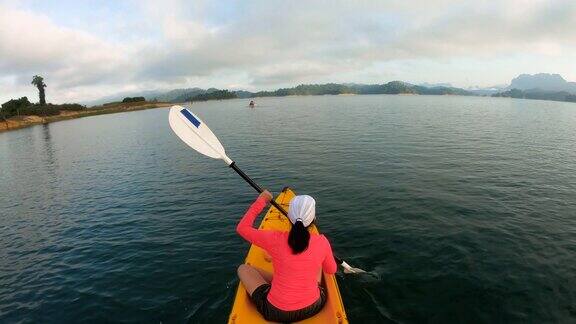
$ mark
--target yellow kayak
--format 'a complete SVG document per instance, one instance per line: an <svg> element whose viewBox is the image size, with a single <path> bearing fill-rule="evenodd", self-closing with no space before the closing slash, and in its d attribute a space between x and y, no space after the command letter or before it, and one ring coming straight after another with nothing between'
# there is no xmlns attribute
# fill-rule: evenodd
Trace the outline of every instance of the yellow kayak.
<svg viewBox="0 0 576 324"><path fill-rule="evenodd" d="M327 292L327 301L321 312L313 317L300 322L305 324L320 323L324 324L335 323L348 323L343 303L335 276L330 274L323 273L323 283ZM229 324L249 324L268 323L262 317L252 303L243 285L239 283L233 306L228 321ZM285 231L289 231L291 227L290 221L275 208L270 207L258 229ZM265 259L265 252L260 248L252 244L244 263L258 267L273 273L272 262ZM287 211L289 207L289 203L296 194L290 189L286 187L275 200L280 205ZM310 233L319 233L315 225L311 225Z"/></svg>

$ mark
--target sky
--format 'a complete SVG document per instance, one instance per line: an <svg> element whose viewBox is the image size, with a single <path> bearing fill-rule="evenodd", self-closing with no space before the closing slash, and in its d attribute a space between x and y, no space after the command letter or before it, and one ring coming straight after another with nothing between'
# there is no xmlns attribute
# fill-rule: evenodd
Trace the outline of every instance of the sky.
<svg viewBox="0 0 576 324"><path fill-rule="evenodd" d="M37 91L30 83L34 74L44 76L48 102L84 102L119 93L192 87L254 90L267 90L307 83L384 83L395 80L413 83L448 83L458 87L485 87L508 84L511 79L522 73L558 73L570 81L576 81L576 1L572 0L469 0L293 1L258 0L251 1L152 0L94 1L0 0L0 102L23 96L37 102Z"/></svg>

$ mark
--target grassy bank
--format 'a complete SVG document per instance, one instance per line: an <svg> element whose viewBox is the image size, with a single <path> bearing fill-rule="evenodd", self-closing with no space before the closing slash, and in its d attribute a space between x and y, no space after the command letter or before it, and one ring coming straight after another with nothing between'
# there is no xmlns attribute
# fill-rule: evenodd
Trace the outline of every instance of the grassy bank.
<svg viewBox="0 0 576 324"><path fill-rule="evenodd" d="M58 121L85 117L98 115L149 109L171 106L171 103L163 103L159 102L155 103L145 102L132 102L130 103L120 103L103 106L94 107L79 111L61 111L58 115L50 116L18 116L9 118L5 120L0 120L0 132L11 130L18 129L35 125L49 123Z"/></svg>

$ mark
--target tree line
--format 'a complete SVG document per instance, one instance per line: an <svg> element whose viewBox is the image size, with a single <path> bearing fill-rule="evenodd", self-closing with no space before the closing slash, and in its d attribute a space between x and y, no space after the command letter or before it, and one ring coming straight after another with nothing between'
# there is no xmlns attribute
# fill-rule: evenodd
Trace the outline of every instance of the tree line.
<svg viewBox="0 0 576 324"><path fill-rule="evenodd" d="M35 75L30 83L38 88L39 98L39 103L31 103L27 97L22 97L18 99L12 99L2 104L0 110L0 118L5 120L10 117L17 116L34 115L43 116L58 115L63 110L77 111L86 109L86 107L82 105L74 103L70 104L57 104L46 103L46 96L45 89L47 86L44 81L44 78L38 75Z"/></svg>
<svg viewBox="0 0 576 324"><path fill-rule="evenodd" d="M546 91L537 89L529 90L511 89L506 91L498 93L492 95L492 97L505 97L525 99L545 100L558 101L572 102L576 102L576 95L570 93L565 91Z"/></svg>
<svg viewBox="0 0 576 324"><path fill-rule="evenodd" d="M415 85L399 81L392 81L385 84L373 84L369 85L361 84L335 84L337 83L300 85L292 88L284 88L273 91L261 91L253 93L243 93L243 96L260 97L300 95L327 95L350 94L408 94L431 95L474 95L471 92L457 88L440 86L434 87L427 87Z"/></svg>

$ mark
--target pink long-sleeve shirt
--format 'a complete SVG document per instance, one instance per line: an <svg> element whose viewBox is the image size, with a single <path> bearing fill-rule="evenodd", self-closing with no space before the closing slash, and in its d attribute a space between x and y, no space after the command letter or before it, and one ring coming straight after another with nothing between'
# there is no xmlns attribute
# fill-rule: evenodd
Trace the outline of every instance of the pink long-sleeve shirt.
<svg viewBox="0 0 576 324"><path fill-rule="evenodd" d="M288 232L268 230L259 230L252 227L256 218L266 206L265 198L258 198L250 207L237 226L237 231L243 238L267 251L272 258L274 272L270 291L268 295L268 301L277 308L287 311L297 310L308 306L317 301L320 295L317 279L321 267L325 273L334 274L337 268L328 239L323 235L311 234L308 248L300 254L293 255L288 242Z"/></svg>

